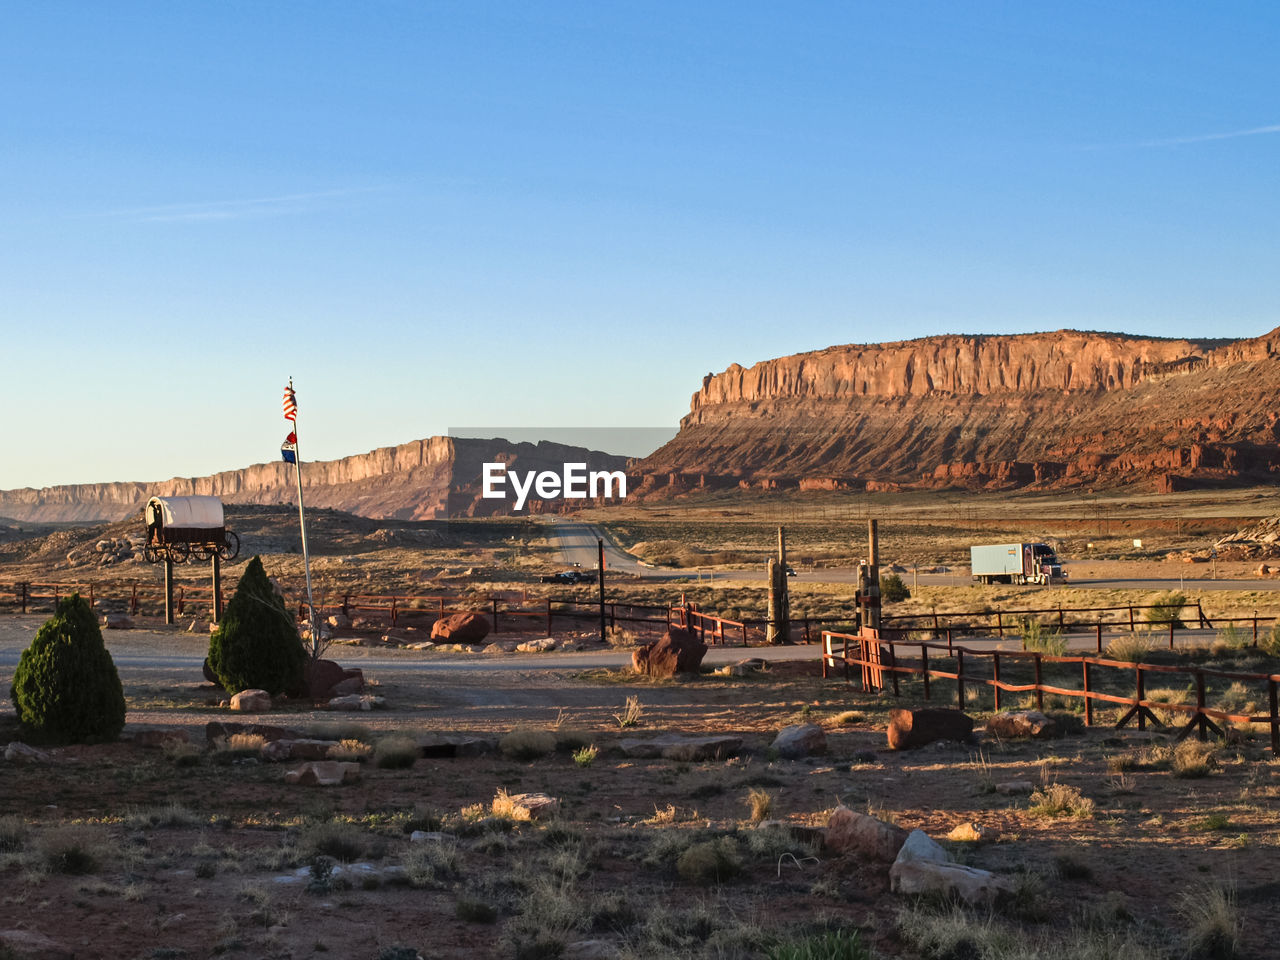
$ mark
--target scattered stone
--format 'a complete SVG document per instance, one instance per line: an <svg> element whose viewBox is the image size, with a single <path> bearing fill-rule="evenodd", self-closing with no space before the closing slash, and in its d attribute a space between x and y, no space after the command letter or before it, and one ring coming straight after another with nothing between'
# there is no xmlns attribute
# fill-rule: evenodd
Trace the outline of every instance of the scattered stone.
<svg viewBox="0 0 1280 960"><path fill-rule="evenodd" d="M334 661L326 659L310 660L304 665L303 678L306 695L314 701L325 700L335 695L332 688L345 681L354 678L362 678L362 672L358 670L347 670Z"/></svg>
<svg viewBox="0 0 1280 960"><path fill-rule="evenodd" d="M781 757L788 759L796 759L815 754L826 754L827 744L825 733L820 726L813 724L801 724L785 727L779 732L771 746L776 749Z"/></svg>
<svg viewBox="0 0 1280 960"><path fill-rule="evenodd" d="M350 676L338 683L334 685L328 693L329 698L347 696L360 693L364 688L364 681L362 672L355 671L359 676Z"/></svg>
<svg viewBox="0 0 1280 960"><path fill-rule="evenodd" d="M166 730L145 729L134 732L132 739L135 745L147 748L160 748L171 742L189 742L189 735L184 729Z"/></svg>
<svg viewBox="0 0 1280 960"><path fill-rule="evenodd" d="M517 645L516 651L523 653L537 653L555 651L557 643L554 638L548 637L523 642Z"/></svg>
<svg viewBox="0 0 1280 960"><path fill-rule="evenodd" d="M861 814L843 806L838 806L830 815L825 834L825 845L838 852L857 854L886 862L893 861L902 847L907 837L907 831L866 814Z"/></svg>
<svg viewBox="0 0 1280 960"><path fill-rule="evenodd" d="M464 612L451 615L437 621L432 625L431 640L446 640L454 642L476 642L484 640L491 628L487 619L478 613Z"/></svg>
<svg viewBox="0 0 1280 960"><path fill-rule="evenodd" d="M1018 795L1029 794L1034 791L1034 786L1031 781L1021 780L1016 781L1010 781L996 784L995 789L997 793L1008 795Z"/></svg>
<svg viewBox="0 0 1280 960"><path fill-rule="evenodd" d="M407 645L406 649L422 651L420 650L430 650L437 645L431 641L419 641Z"/></svg>
<svg viewBox="0 0 1280 960"><path fill-rule="evenodd" d="M632 654L633 669L637 672L656 677L668 677L678 673L697 673L708 648L692 631L677 627L669 627L662 638L654 643L640 646Z"/></svg>
<svg viewBox="0 0 1280 960"><path fill-rule="evenodd" d="M259 713L271 711L272 705L271 696L265 690L257 689L247 689L233 695L230 700L230 709L234 711Z"/></svg>
<svg viewBox="0 0 1280 960"><path fill-rule="evenodd" d="M344 696L334 697L327 702L323 708L328 710L351 711L370 711L374 709L384 709L386 705L385 698L371 695L352 694Z"/></svg>
<svg viewBox="0 0 1280 960"><path fill-rule="evenodd" d="M212 721L206 724L205 734L207 743L212 746L217 741L229 741L234 734L244 734L260 736L267 741L283 739L301 739L303 735L299 732L288 728L264 724Z"/></svg>
<svg viewBox="0 0 1280 960"><path fill-rule="evenodd" d="M1058 736L1059 726L1056 720L1038 711L1006 711L993 716L987 721L986 730L988 735L1006 739L1046 739Z"/></svg>
<svg viewBox="0 0 1280 960"><path fill-rule="evenodd" d="M327 760L329 749L338 745L338 741L314 739L280 739L265 743L260 752L263 759L273 762L280 762L288 760Z"/></svg>
<svg viewBox="0 0 1280 960"><path fill-rule="evenodd" d="M75 952L57 941L31 930L15 929L11 930L0 930L0 953L6 956L11 956L18 960L74 960Z"/></svg>
<svg viewBox="0 0 1280 960"><path fill-rule="evenodd" d="M108 613L104 615L103 622L107 629L114 629L125 630L134 628L134 623L131 617L124 613Z"/></svg>
<svg viewBox="0 0 1280 960"><path fill-rule="evenodd" d="M360 889L368 883L396 883L405 880L405 872L401 865L389 865L381 867L367 862L358 862L349 864L333 863L328 876L331 881L340 881ZM314 877L312 867L305 866L296 869L289 873L274 877L272 882L281 885L308 884Z"/></svg>
<svg viewBox="0 0 1280 960"><path fill-rule="evenodd" d="M9 742L5 750L5 760L12 762L35 761L47 761L51 759L51 754L28 745L19 741Z"/></svg>
<svg viewBox="0 0 1280 960"><path fill-rule="evenodd" d="M353 761L311 761L298 768L285 772L284 779L286 783L310 786L329 786L357 782L361 775L360 765Z"/></svg>
<svg viewBox="0 0 1280 960"><path fill-rule="evenodd" d="M551 815L558 811L560 804L559 800L544 793L521 793L523 794L507 795L504 800L510 804L510 816L514 819L524 821L538 820Z"/></svg>
<svg viewBox="0 0 1280 960"><path fill-rule="evenodd" d="M742 738L723 736L687 737L680 735L669 735L650 739L623 739L617 745L626 756L636 758L662 758L688 762L727 758L736 755L742 746Z"/></svg>
<svg viewBox="0 0 1280 960"><path fill-rule="evenodd" d="M562 652L569 652L579 649L579 643L571 638L558 641L557 649Z"/></svg>
<svg viewBox="0 0 1280 960"><path fill-rule="evenodd" d="M502 654L514 652L517 645L515 641L496 641L490 643L483 648L482 652L486 654Z"/></svg>
<svg viewBox="0 0 1280 960"><path fill-rule="evenodd" d="M906 709L896 708L889 711L889 723L887 733L888 747L893 750L914 749L941 740L967 740L972 736L973 720L960 710L941 708Z"/></svg>
<svg viewBox="0 0 1280 960"><path fill-rule="evenodd" d="M964 843L977 843L993 839L997 834L993 828L970 822L965 822L954 827L947 835L946 839L951 842Z"/></svg>
<svg viewBox="0 0 1280 960"><path fill-rule="evenodd" d="M327 622L330 627L337 629L346 630L352 628L352 620L347 614L340 612L331 615L327 618Z"/></svg>

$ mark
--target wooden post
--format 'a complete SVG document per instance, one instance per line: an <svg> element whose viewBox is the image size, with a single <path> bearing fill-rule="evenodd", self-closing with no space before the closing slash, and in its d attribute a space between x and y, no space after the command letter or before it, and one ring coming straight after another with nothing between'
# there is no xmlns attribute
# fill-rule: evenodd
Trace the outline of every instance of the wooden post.
<svg viewBox="0 0 1280 960"><path fill-rule="evenodd" d="M1146 712L1142 708L1142 703L1145 699L1145 675L1141 663L1135 664L1136 678L1136 696L1138 703L1137 717L1139 731L1144 731L1146 727Z"/></svg>
<svg viewBox="0 0 1280 960"><path fill-rule="evenodd" d="M1037 710L1043 712L1044 707L1043 692L1041 688L1042 682L1042 655L1038 652L1034 654L1034 676L1036 688Z"/></svg>
<svg viewBox="0 0 1280 960"><path fill-rule="evenodd" d="M878 520L868 519L868 545L869 565L867 573L868 611L868 625L874 629L879 630L881 626L881 601L879 575Z"/></svg>
<svg viewBox="0 0 1280 960"><path fill-rule="evenodd" d="M1169 649L1174 651L1174 626L1176 622L1176 618L1171 616L1169 623Z"/></svg>
<svg viewBox="0 0 1280 960"><path fill-rule="evenodd" d="M546 615L547 633L549 637L552 632L552 602L549 597L546 602Z"/></svg>
<svg viewBox="0 0 1280 960"><path fill-rule="evenodd" d="M1002 611L998 608L996 609L997 627L997 633L1000 638L1003 638L1003 634Z"/></svg>
<svg viewBox="0 0 1280 960"><path fill-rule="evenodd" d="M212 621L215 625L220 622L222 613L220 558L216 550L212 553L211 562L212 586L212 608L213 614Z"/></svg>
<svg viewBox="0 0 1280 960"><path fill-rule="evenodd" d="M1083 684L1085 715L1085 726L1091 726L1093 718L1093 700L1090 695L1091 691L1090 684L1090 663L1086 658L1083 662Z"/></svg>
<svg viewBox="0 0 1280 960"><path fill-rule="evenodd" d="M1001 710L1002 692L1000 682L1000 657L998 652L993 652L993 675L994 707L997 712Z"/></svg>
<svg viewBox="0 0 1280 960"><path fill-rule="evenodd" d="M1280 715L1277 683L1277 679L1273 676L1268 679L1269 711L1271 742L1273 757L1280 753Z"/></svg>
<svg viewBox="0 0 1280 960"><path fill-rule="evenodd" d="M500 632L499 625L498 597L491 597L493 627L493 631L495 634Z"/></svg>
<svg viewBox="0 0 1280 960"><path fill-rule="evenodd" d="M1205 691L1204 674L1198 669L1195 673L1197 705L1196 724L1200 741L1207 740L1207 733L1205 727L1206 718L1203 712L1205 705Z"/></svg>
<svg viewBox="0 0 1280 960"><path fill-rule="evenodd" d="M921 643L921 660L924 698L927 702L930 698L930 682L928 658L928 648L927 643Z"/></svg>
<svg viewBox="0 0 1280 960"><path fill-rule="evenodd" d="M1129 624L1131 633L1135 632L1134 608L1131 602L1128 606Z"/></svg>
<svg viewBox="0 0 1280 960"><path fill-rule="evenodd" d="M605 580L605 557L602 537L597 539L598 552L599 612L600 643L606 643Z"/></svg>
<svg viewBox="0 0 1280 960"><path fill-rule="evenodd" d="M132 584L130 609L133 615L137 615L139 607L138 590L138 586L136 582Z"/></svg>
<svg viewBox="0 0 1280 960"><path fill-rule="evenodd" d="M895 697L900 696L899 685L899 675L896 669L896 648L894 643L889 643L885 645L888 651L888 656L891 675L891 680Z"/></svg>
<svg viewBox="0 0 1280 960"><path fill-rule="evenodd" d="M965 707L964 670L964 652L963 650L955 652L956 663L957 667L956 672L957 685L958 707L962 711Z"/></svg>
<svg viewBox="0 0 1280 960"><path fill-rule="evenodd" d="M164 563L164 579L165 601L164 612L166 624L171 625L175 622L174 613L173 568L172 560L166 552Z"/></svg>
<svg viewBox="0 0 1280 960"><path fill-rule="evenodd" d="M780 644L782 613L782 602L778 582L778 563L776 558L770 557L767 564L768 584L766 639L767 644Z"/></svg>
<svg viewBox="0 0 1280 960"><path fill-rule="evenodd" d="M1101 654L1103 650L1102 643L1102 622L1100 618L1096 625L1097 636L1096 645L1097 653Z"/></svg>
<svg viewBox="0 0 1280 960"><path fill-rule="evenodd" d="M397 599L394 595L391 599L391 623L393 627L397 624L398 616L398 610ZM314 617L314 610L311 615Z"/></svg>
<svg viewBox="0 0 1280 960"><path fill-rule="evenodd" d="M20 583L21 595L21 611L24 615L27 612L29 584L25 582ZM1256 640L1256 623L1255 625L1255 642Z"/></svg>

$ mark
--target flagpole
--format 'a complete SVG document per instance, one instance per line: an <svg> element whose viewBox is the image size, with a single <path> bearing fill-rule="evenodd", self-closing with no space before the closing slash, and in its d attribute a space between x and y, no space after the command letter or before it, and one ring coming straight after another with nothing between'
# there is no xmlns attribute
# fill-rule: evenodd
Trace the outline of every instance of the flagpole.
<svg viewBox="0 0 1280 960"><path fill-rule="evenodd" d="M297 437L297 416L295 407L293 422L295 469L297 484L299 513L309 619L311 630L312 657L319 657L320 647L319 626L316 615L313 599L309 562L309 554L306 530L301 473L301 459ZM293 396L293 384L291 376L288 387L289 394Z"/></svg>

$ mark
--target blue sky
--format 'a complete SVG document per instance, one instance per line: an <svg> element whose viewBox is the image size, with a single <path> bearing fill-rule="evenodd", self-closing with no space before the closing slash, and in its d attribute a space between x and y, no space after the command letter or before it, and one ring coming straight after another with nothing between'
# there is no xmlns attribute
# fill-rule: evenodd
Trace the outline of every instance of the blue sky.
<svg viewBox="0 0 1280 960"><path fill-rule="evenodd" d="M286 426L278 411L282 383L296 378L303 457L323 460L443 432L457 425L674 427L704 373L831 344L1070 327L1170 336L1257 336L1279 325L1280 8L1273 4L763 3L53 3L0 5L0 326L6 358L0 400L5 419L0 488L198 475L274 458Z"/></svg>

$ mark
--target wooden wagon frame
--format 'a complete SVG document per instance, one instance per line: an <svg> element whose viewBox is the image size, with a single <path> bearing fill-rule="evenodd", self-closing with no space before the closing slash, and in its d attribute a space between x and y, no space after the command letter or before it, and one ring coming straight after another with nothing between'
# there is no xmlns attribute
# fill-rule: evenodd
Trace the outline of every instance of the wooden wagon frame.
<svg viewBox="0 0 1280 960"><path fill-rule="evenodd" d="M143 556L148 562L159 563L167 559L175 563L183 563L192 557L198 560L208 560L215 557L231 562L239 555L240 543L238 535L226 528L222 503L216 496L188 496L184 497L151 497L143 511L147 534Z"/></svg>

